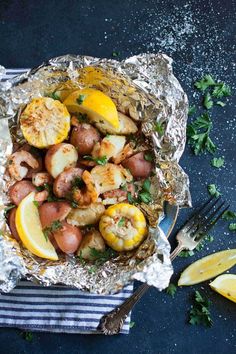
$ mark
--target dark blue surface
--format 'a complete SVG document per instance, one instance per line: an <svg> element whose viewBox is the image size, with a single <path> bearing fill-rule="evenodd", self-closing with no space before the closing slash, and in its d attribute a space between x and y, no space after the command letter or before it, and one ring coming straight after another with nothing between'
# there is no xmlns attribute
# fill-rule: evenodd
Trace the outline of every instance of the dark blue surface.
<svg viewBox="0 0 236 354"><path fill-rule="evenodd" d="M173 57L175 73L189 96L190 103L198 103L200 99L198 95L193 95L192 82L198 77L206 73L213 73L217 78L235 86L235 25L234 21L236 6L234 0L218 1L220 0L164 1L127 0L53 1L40 0L36 1L1 1L0 3L0 64L10 67L32 67L51 57L68 53L86 54L101 57L110 57L113 50L120 51L120 59L141 52L165 52ZM32 343L26 342L19 334L20 330L0 329L1 353L33 353L37 354L52 353L86 353L142 353L146 354L179 353L201 354L218 353L232 354L236 352L236 305L212 292L207 282L195 287L179 289L174 299L164 293L160 294L155 289L151 289L136 307L131 318L136 322L129 336L120 336L113 337L36 333ZM231 97L225 108L213 108L212 113L214 124L213 137L219 147L216 156L225 156L225 167L218 170L210 167L211 155L194 157L187 146L180 163L190 176L193 205L197 205L207 198L207 184L212 183L217 184L225 199L231 202L232 210L236 210L235 143L235 107ZM228 232L226 223L221 221L212 233L215 238L214 242L192 258L182 259L178 258L174 263L176 280L183 269L194 260L214 251L229 248L236 248L236 233ZM212 302L211 309L214 325L210 329L199 326L190 326L187 322L187 312L190 307L192 295L195 289L199 289L209 297ZM188 216L189 210L181 211L177 227Z"/></svg>

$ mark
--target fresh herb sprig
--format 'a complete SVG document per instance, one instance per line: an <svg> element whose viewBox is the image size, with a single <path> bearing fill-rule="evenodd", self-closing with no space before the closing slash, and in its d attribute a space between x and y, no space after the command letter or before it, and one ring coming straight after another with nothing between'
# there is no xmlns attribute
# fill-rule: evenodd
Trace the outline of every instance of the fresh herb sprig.
<svg viewBox="0 0 236 354"><path fill-rule="evenodd" d="M210 195L217 198L217 196L218 198L221 194L217 188L218 187L214 184L209 184L207 188Z"/></svg>
<svg viewBox="0 0 236 354"><path fill-rule="evenodd" d="M169 283L169 285L166 289L166 293L172 297L173 299L177 291L177 286L175 284L171 283Z"/></svg>
<svg viewBox="0 0 236 354"><path fill-rule="evenodd" d="M195 291L194 300L194 302L189 315L189 323L193 325L197 325L201 324L207 327L211 327L213 323L209 309L210 305L210 301L203 296L199 291Z"/></svg>
<svg viewBox="0 0 236 354"><path fill-rule="evenodd" d="M218 157L220 158L213 158L211 161L211 165L216 168L219 168L224 166L224 158L222 157Z"/></svg>
<svg viewBox="0 0 236 354"><path fill-rule="evenodd" d="M51 225L47 227L46 226L43 230L43 233L45 237L46 241L47 241L51 233L55 232L53 231L57 231L61 229L62 229L63 226L61 222L62 221L56 220L54 221L53 221Z"/></svg>
<svg viewBox="0 0 236 354"><path fill-rule="evenodd" d="M99 165L105 165L108 161L107 157L105 156L100 157L96 158L89 155L85 155L84 157L83 155L83 159L96 162Z"/></svg>

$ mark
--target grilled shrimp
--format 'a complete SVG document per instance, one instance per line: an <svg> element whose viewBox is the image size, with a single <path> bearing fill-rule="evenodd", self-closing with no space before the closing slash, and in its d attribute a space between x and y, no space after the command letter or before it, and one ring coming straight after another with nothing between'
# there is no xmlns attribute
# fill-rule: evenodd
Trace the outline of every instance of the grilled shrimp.
<svg viewBox="0 0 236 354"><path fill-rule="evenodd" d="M49 173L47 172L40 172L36 173L33 173L32 176L32 181L33 185L37 187L42 186L45 184L51 184L53 180Z"/></svg>
<svg viewBox="0 0 236 354"><path fill-rule="evenodd" d="M23 163L28 165L29 166L34 169L39 167L39 164L37 160L33 157L31 153L30 153L26 151L22 150L14 153L10 156L8 164L8 170L11 177L18 181L19 181L26 177L26 176L28 172L28 168L24 166L22 166Z"/></svg>
<svg viewBox="0 0 236 354"><path fill-rule="evenodd" d="M82 179L84 182L86 186L81 190L76 188L73 192L73 199L77 202L79 206L83 206L88 205L97 201L99 195L97 189L96 189L94 181L90 173L86 170L85 170L82 175Z"/></svg>
<svg viewBox="0 0 236 354"><path fill-rule="evenodd" d="M35 197L35 201L40 202L38 203L42 203L47 200L48 196L49 196L49 192L46 190L42 190L44 191L38 192L36 193Z"/></svg>

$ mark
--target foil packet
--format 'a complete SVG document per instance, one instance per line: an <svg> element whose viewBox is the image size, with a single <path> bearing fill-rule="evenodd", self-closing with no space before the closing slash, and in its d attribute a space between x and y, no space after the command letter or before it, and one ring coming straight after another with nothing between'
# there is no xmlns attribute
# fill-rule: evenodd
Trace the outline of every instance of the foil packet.
<svg viewBox="0 0 236 354"><path fill-rule="evenodd" d="M161 290L167 287L173 271L170 259L170 246L166 237L158 225L163 209L164 201L183 208L191 205L188 177L178 163L184 150L186 139L186 127L188 107L187 97L173 73L172 66L172 59L163 54L141 54L119 62L114 60L102 59L85 56L77 56L67 55L55 58L21 75L7 81L0 83L0 268L0 290L4 292L11 291L22 277L35 281L45 286L56 284L62 284L75 287L82 290L102 294L115 293L134 279L142 281ZM144 213L149 222L149 235L138 248L131 252L127 252L105 262L95 268L90 264L85 264L75 257L62 257L57 261L51 261L39 258L28 251L11 237L4 213L5 206L8 202L7 191L12 182L6 172L7 157L13 152L13 146L24 142L18 123L20 113L26 104L34 97L44 96L55 91L60 91L61 95L82 87L93 87L99 89L112 98L121 113L127 114L134 120L141 121L145 140L139 147L139 151L151 147L155 154L156 164L156 174L152 178L153 202L148 205L141 203L140 208ZM154 130L157 122L160 127L159 131ZM4 73L4 68L0 67L0 75Z"/></svg>

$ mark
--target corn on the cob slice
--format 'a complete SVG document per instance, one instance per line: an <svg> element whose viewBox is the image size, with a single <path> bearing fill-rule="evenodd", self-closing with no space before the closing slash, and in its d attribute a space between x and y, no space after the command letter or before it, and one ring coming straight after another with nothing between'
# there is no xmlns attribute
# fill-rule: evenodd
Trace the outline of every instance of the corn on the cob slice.
<svg viewBox="0 0 236 354"><path fill-rule="evenodd" d="M108 245L112 248L117 251L126 251L131 250L137 247L143 240L147 234L147 227L145 218L143 214L136 206L125 203L120 203L109 207L101 217L99 225L99 229L103 237Z"/></svg>

